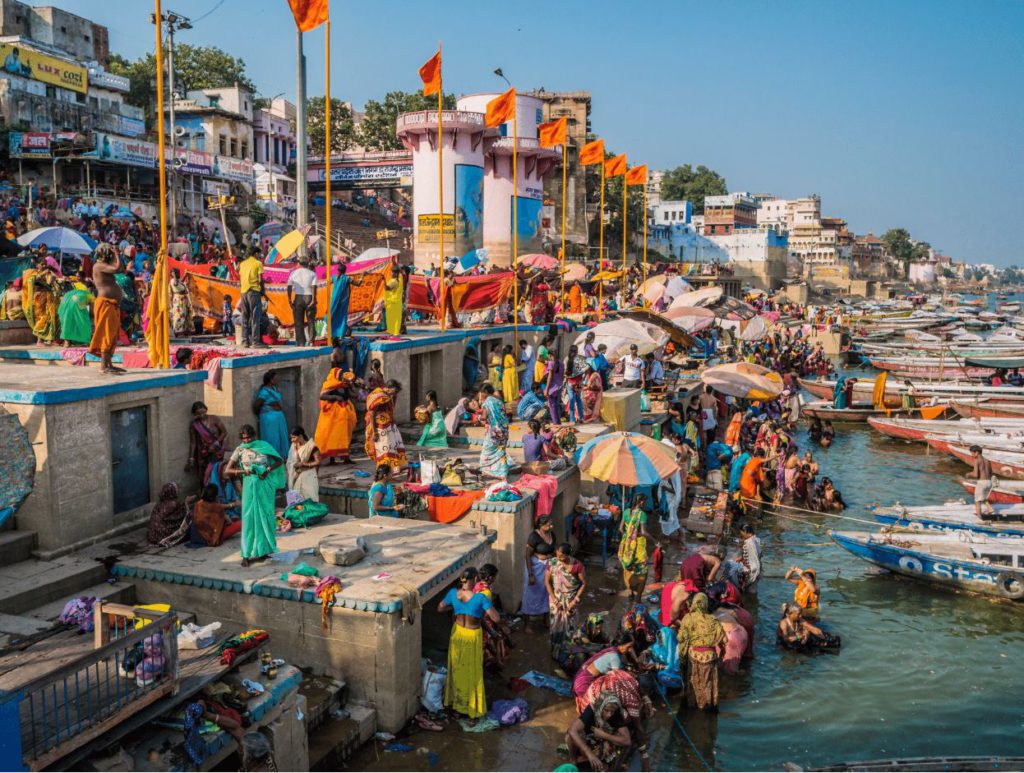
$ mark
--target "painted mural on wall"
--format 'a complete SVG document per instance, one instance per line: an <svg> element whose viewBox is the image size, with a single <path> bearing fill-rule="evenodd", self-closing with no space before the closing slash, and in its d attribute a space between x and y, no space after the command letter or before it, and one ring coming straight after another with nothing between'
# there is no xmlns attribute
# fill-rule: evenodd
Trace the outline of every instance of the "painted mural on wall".
<svg viewBox="0 0 1024 773"><path fill-rule="evenodd" d="M543 252L543 200L517 197L517 221L518 251L520 255L528 253Z"/></svg>
<svg viewBox="0 0 1024 773"><path fill-rule="evenodd" d="M461 255L483 246L483 217L484 171L482 166L455 164L455 253Z"/></svg>

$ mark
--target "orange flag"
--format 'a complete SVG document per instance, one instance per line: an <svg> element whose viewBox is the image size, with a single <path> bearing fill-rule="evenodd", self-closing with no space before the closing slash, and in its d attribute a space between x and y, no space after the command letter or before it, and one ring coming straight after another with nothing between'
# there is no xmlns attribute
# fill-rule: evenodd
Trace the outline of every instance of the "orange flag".
<svg viewBox="0 0 1024 773"><path fill-rule="evenodd" d="M291 9L297 25L300 31L307 32L328 21L329 13L329 0L288 0Z"/></svg>
<svg viewBox="0 0 1024 773"><path fill-rule="evenodd" d="M419 68L419 75L423 83L423 92L424 96L430 96L439 92L442 88L441 71L441 52L440 50Z"/></svg>
<svg viewBox="0 0 1024 773"><path fill-rule="evenodd" d="M632 168L627 171L625 177L625 181L626 185L645 185L647 181L647 166L644 164Z"/></svg>
<svg viewBox="0 0 1024 773"><path fill-rule="evenodd" d="M597 139L582 146L579 153L579 163L582 165L589 165L603 163L605 152L603 139Z"/></svg>
<svg viewBox="0 0 1024 773"><path fill-rule="evenodd" d="M511 88L494 99L488 102L486 106L485 121L486 126L490 128L496 127L511 120L515 117L515 111L516 93L514 88Z"/></svg>
<svg viewBox="0 0 1024 773"><path fill-rule="evenodd" d="M566 144L567 138L567 115L550 122L541 124L538 128L540 146L547 148Z"/></svg>
<svg viewBox="0 0 1024 773"><path fill-rule="evenodd" d="M621 154L605 161L605 176L608 177L623 175L627 172L627 162L625 154Z"/></svg>

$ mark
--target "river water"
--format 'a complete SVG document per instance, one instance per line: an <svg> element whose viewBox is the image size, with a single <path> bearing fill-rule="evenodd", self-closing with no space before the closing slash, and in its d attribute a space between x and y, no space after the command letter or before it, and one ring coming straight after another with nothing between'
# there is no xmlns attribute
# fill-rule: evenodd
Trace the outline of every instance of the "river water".
<svg viewBox="0 0 1024 773"><path fill-rule="evenodd" d="M767 578L761 582L755 659L746 675L723 678L721 711L717 718L680 716L702 755L717 769L776 769L789 761L806 767L858 760L892 757L1021 753L1024 706L1020 699L1020 659L1024 652L1024 609L1020 605L936 588L884 572L840 549L827 536L828 529L872 529L871 525L797 512L800 521L769 514L758 525L765 552ZM871 503L917 505L937 503L967 496L955 481L967 466L925 450L924 446L886 439L865 425L838 425L835 442L829 449L811 447L823 474L833 478L849 506L844 515L869 519L866 509ZM839 655L802 656L786 652L774 645L774 628L781 604L792 597L792 586L781 579L790 565L816 568L822 590L822 619L830 630L843 636ZM655 744L655 769L699 769L699 762L678 732L664 733ZM801 449L809 448L805 427L797 433Z"/></svg>

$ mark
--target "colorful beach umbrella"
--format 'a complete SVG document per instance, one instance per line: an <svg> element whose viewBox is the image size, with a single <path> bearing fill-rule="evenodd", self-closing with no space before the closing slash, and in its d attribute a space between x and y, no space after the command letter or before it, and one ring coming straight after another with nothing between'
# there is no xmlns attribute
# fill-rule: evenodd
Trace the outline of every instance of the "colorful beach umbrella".
<svg viewBox="0 0 1024 773"><path fill-rule="evenodd" d="M632 487L636 486L655 485L679 471L674 449L643 434L627 432L617 432L596 437L582 447L579 465L581 471L595 478L612 484Z"/></svg>
<svg viewBox="0 0 1024 773"><path fill-rule="evenodd" d="M701 375L702 381L720 393L744 399L759 400L775 399L783 392L783 381L780 374L756 364L744 362L734 362L707 368Z"/></svg>
<svg viewBox="0 0 1024 773"><path fill-rule="evenodd" d="M286 260L294 254L302 244L311 227L308 223L298 229L293 230L281 237L274 245L269 252L266 259L266 264L272 264L278 261L282 261Z"/></svg>
<svg viewBox="0 0 1024 773"><path fill-rule="evenodd" d="M549 255L536 253L520 256L518 260L519 264L541 270L549 270L558 267L559 263L558 259Z"/></svg>
<svg viewBox="0 0 1024 773"><path fill-rule="evenodd" d="M38 228L27 232L16 239L22 247L37 248L44 245L49 249L55 252L82 254L89 254L96 248L97 242L86 235L70 228L58 226Z"/></svg>

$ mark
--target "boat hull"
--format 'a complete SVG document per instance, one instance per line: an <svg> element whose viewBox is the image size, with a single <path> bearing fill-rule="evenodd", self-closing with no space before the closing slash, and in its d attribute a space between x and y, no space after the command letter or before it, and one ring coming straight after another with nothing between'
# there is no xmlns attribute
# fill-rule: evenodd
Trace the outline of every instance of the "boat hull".
<svg viewBox="0 0 1024 773"><path fill-rule="evenodd" d="M993 486L988 501L993 504L1015 504L1024 503L1024 489L1016 489L1000 487L998 483ZM976 480L964 479L960 479L960 483L967 492L973 497L977 482Z"/></svg>
<svg viewBox="0 0 1024 773"><path fill-rule="evenodd" d="M801 407L801 414L835 422L865 422L871 417L885 414L885 410L874 408L857 408L839 409L829 406L811 404Z"/></svg>
<svg viewBox="0 0 1024 773"><path fill-rule="evenodd" d="M936 557L924 552L891 544L873 542L846 533L830 531L829 535L836 544L856 556L895 573L934 585L964 590L1000 598L1009 598L1000 585L1007 575L1019 576L1011 570L1004 571L1002 567L994 568L979 563Z"/></svg>
<svg viewBox="0 0 1024 773"><path fill-rule="evenodd" d="M974 521L961 521L930 518L913 515L897 514L877 511L872 514L879 523L892 526L898 529L916 532L937 533L946 533L960 531L964 531L982 534L995 537L1024 539L1024 524L1006 525L995 524L991 525Z"/></svg>
<svg viewBox="0 0 1024 773"><path fill-rule="evenodd" d="M983 456L990 462L993 474L1014 480L1024 480L1024 461L1014 462L995 458L990 454L983 451ZM944 450L956 458L969 465L973 465L973 457L968 447L946 442Z"/></svg>
<svg viewBox="0 0 1024 773"><path fill-rule="evenodd" d="M1024 406L1008 403L972 402L952 400L950 405L957 413L965 418L1024 418Z"/></svg>

